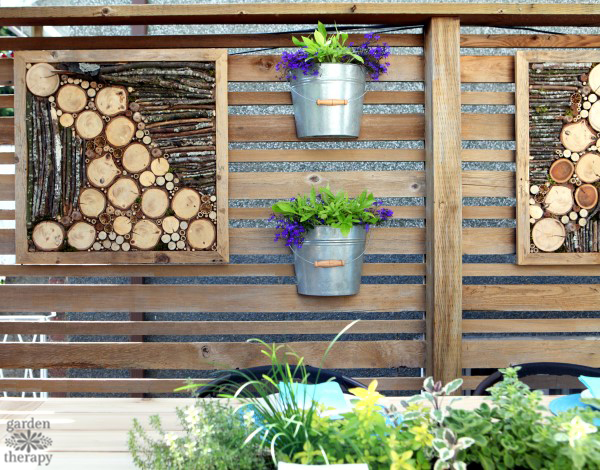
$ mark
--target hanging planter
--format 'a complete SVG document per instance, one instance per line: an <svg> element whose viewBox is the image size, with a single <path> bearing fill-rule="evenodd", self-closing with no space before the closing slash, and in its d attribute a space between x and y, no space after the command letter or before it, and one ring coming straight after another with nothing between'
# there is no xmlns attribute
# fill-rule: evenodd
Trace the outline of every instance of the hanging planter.
<svg viewBox="0 0 600 470"><path fill-rule="evenodd" d="M277 220L277 229L275 241L283 239L293 252L298 293L302 295L321 296L341 296L358 294L360 287L362 266L366 245L367 234L371 225L378 225L389 219L394 214L388 209L378 207L381 203L365 190L357 198L349 198L346 192L333 193L327 188L321 188L317 194L314 187L309 195L299 196L288 201L280 201L272 206L275 215L271 218Z"/></svg>
<svg viewBox="0 0 600 470"><path fill-rule="evenodd" d="M301 48L293 52L284 52L280 61L276 67L290 81L297 136L301 138L358 138L360 130L367 75L372 79L377 80L381 74L386 73L390 62L383 62L390 54L390 49L385 43L380 46L374 44L380 37L372 34L365 35L365 40L361 45L347 44L348 34L338 32L328 35L325 27L321 22L311 37L303 37L301 41L294 37L292 42Z"/></svg>

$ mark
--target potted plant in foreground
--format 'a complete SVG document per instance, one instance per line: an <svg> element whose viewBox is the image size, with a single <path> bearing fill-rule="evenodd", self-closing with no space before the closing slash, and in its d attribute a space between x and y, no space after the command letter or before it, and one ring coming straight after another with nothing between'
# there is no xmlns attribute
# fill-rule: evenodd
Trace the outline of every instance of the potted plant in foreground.
<svg viewBox="0 0 600 470"><path fill-rule="evenodd" d="M381 74L385 74L390 63L385 61L390 56L390 49L385 42L381 45L374 44L381 38L373 34L366 34L364 42L360 44L348 43L348 34L338 32L328 35L325 26L319 21L317 30L309 37L293 38L293 43L301 48L292 52L284 52L276 67L290 82L298 138L314 137L345 138L355 138L359 136L367 74L372 80L378 80Z"/></svg>
<svg viewBox="0 0 600 470"><path fill-rule="evenodd" d="M390 209L380 207L381 202L365 190L355 198L350 198L346 192L341 191L335 194L328 188L321 188L318 192L313 188L309 195L300 195L290 200L280 201L272 206L274 214L272 218L277 221L275 241L282 239L293 250L298 293L303 295L324 296L334 296L353 295L359 292L363 259L365 251L367 234L371 226L379 225L394 215Z"/></svg>

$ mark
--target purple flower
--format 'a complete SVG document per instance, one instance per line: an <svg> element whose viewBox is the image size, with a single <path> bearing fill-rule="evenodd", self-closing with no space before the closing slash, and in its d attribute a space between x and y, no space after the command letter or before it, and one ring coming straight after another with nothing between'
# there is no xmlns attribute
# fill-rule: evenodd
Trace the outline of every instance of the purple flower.
<svg viewBox="0 0 600 470"><path fill-rule="evenodd" d="M306 230L299 222L292 220L286 217L277 216L273 215L270 220L276 220L276 231L274 241L276 242L281 239L285 241L285 246L292 247L301 247L303 243Z"/></svg>

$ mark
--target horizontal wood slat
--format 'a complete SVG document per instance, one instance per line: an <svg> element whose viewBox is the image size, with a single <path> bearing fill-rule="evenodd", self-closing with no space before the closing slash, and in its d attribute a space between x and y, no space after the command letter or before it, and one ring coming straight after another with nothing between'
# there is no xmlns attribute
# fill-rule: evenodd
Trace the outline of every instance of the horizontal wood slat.
<svg viewBox="0 0 600 470"><path fill-rule="evenodd" d="M267 34L190 35L126 36L101 36L103 49L145 49L158 48L162 49L177 48L214 48L294 47L291 38L295 34L283 33ZM558 35L552 34L493 34L489 35L463 34L460 39L461 47L468 48L600 48L600 36L595 35L571 34ZM60 49L83 50L97 48L99 38L78 36L76 42L70 37L25 37L21 38L11 37L0 38L0 50L27 50ZM424 41L421 34L391 34L381 33L381 42L386 42L393 47L421 47ZM360 41L364 36L350 33L348 41Z"/></svg>
<svg viewBox="0 0 600 470"><path fill-rule="evenodd" d="M356 311L385 312L402 310L413 311L423 311L424 286L418 285L364 285L357 296L319 298L321 297L298 296L294 285L276 285L270 286L250 285L45 285L3 285L0 312L28 311L33 312L45 312L50 310L68 312L131 311L154 312L332 312Z"/></svg>
<svg viewBox="0 0 600 470"><path fill-rule="evenodd" d="M14 95L10 94L0 94L0 108L12 108L14 105Z"/></svg>
<svg viewBox="0 0 600 470"><path fill-rule="evenodd" d="M0 380L0 391L26 391L85 393L173 393L173 389L186 385L188 380L178 379L67 379L60 378L40 379L6 378ZM358 377L355 379L367 385L373 380L378 380L378 390L419 390L423 383L424 378L416 377ZM195 379L193 383L207 383L211 379Z"/></svg>
<svg viewBox="0 0 600 470"><path fill-rule="evenodd" d="M378 227L371 230L366 249L366 254L424 254L425 233L423 228L390 228ZM513 254L515 250L514 246L515 230L511 228L464 228L463 233L463 253L468 254ZM289 250L285 246L273 243L274 229L252 228L234 228L230 230L231 242L231 253L235 255L240 254L246 255L267 254L289 254ZM11 229L0 230L0 254L14 254L14 242L15 232Z"/></svg>
<svg viewBox="0 0 600 470"><path fill-rule="evenodd" d="M156 277L187 277L191 276L202 277L238 277L259 276L263 277L286 276L294 276L294 267L290 264L233 264L217 266L169 265L90 265L86 266L66 265L60 266L50 265L46 266L0 265L0 276L54 276L93 277L97 276ZM364 263L362 276L423 276L425 269L423 264L413 263Z"/></svg>
<svg viewBox="0 0 600 470"><path fill-rule="evenodd" d="M578 319L511 319L507 320L489 319L463 319L463 333L588 333L595 333L600 332L600 318L594 319L576 318Z"/></svg>
<svg viewBox="0 0 600 470"><path fill-rule="evenodd" d="M554 361L558 358L568 358L568 363L583 364L590 367L600 367L600 340L568 339L557 340L543 339L538 340L532 339L525 340L463 340L462 347L462 367L467 368L502 368L514 364L533 362L549 362Z"/></svg>
<svg viewBox="0 0 600 470"><path fill-rule="evenodd" d="M527 25L532 26L565 26L569 25L584 26L596 26L600 20L600 8L594 4L571 4L529 5L525 9L519 4L481 4L459 3L446 4L440 3L419 3L403 5L403 9L392 3L314 3L308 4L268 3L262 4L165 5L123 5L66 7L4 8L3 15L8 23L14 25L82 25L100 24L104 25L119 24L236 24L241 23L276 24L294 24L315 23L319 19L326 23L351 24L374 24L409 25L422 24L432 17L443 16L457 17L464 25L507 26Z"/></svg>
<svg viewBox="0 0 600 470"><path fill-rule="evenodd" d="M463 286L463 310L496 311L579 311L598 310L598 301L600 290L600 284L545 284L534 288L530 285L469 285ZM571 320L575 322L579 320Z"/></svg>
<svg viewBox="0 0 600 470"><path fill-rule="evenodd" d="M85 335L182 335L186 336L195 335L259 335L292 334L337 334L351 322L344 320L325 321L212 321L208 322L198 321L183 321L179 322L165 321L125 321L115 322L93 321L54 321L38 322L16 321L5 322L1 324L2 334ZM365 320L357 323L347 332L353 334L424 333L424 322L420 320Z"/></svg>
<svg viewBox="0 0 600 470"><path fill-rule="evenodd" d="M524 377L520 380L536 390L549 389L582 389L583 386L577 377L546 375L540 375L538 376L534 376ZM464 376L463 389L470 390L474 390L488 376Z"/></svg>
<svg viewBox="0 0 600 470"><path fill-rule="evenodd" d="M262 345L251 343L154 343L0 343L0 368L95 368L184 369L206 370L254 367L268 364L268 358L261 353ZM328 368L382 368L423 367L424 342L419 341L341 341L335 344L323 365ZM287 342L290 349L305 358L305 364L319 366L329 342L307 342Z"/></svg>
<svg viewBox="0 0 600 470"><path fill-rule="evenodd" d="M15 160L15 156L13 152L0 152L0 164L12 164L16 163Z"/></svg>

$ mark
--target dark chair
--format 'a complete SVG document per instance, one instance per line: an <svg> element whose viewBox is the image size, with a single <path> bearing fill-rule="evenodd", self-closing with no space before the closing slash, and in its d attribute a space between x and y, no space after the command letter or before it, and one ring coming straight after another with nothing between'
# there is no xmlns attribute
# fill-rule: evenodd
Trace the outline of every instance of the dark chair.
<svg viewBox="0 0 600 470"><path fill-rule="evenodd" d="M199 398L216 397L223 393L228 393L233 394L242 385L247 382L247 377L256 380L262 381L264 375L277 379L277 375L271 366L262 366L229 372L198 389L197 395ZM306 366L307 380L309 384L323 383L329 381L334 381L338 383L344 393L348 393L350 388L368 388L363 384L353 379L332 371L318 368L310 366ZM301 369L296 369L296 366L290 364L290 369L299 382L302 378ZM251 394L253 390L247 390Z"/></svg>
<svg viewBox="0 0 600 470"><path fill-rule="evenodd" d="M581 375L595 377L600 377L600 369L574 364L546 362L540 362L538 363L528 363L515 365L521 368L518 372L518 377L521 378L537 375L567 376L578 377ZM480 383L474 392L474 395L490 395L486 390L502 380L502 374L498 371L496 371Z"/></svg>

